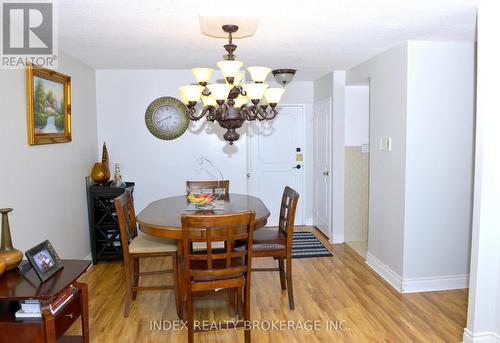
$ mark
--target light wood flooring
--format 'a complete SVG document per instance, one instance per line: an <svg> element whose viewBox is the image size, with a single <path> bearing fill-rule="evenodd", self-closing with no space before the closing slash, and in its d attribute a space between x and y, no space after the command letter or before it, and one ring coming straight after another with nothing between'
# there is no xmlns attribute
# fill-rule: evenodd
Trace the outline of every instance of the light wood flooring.
<svg viewBox="0 0 500 343"><path fill-rule="evenodd" d="M366 259L366 258L368 243L367 241L353 241L351 242L346 242L347 245L357 253L364 259Z"/></svg>
<svg viewBox="0 0 500 343"><path fill-rule="evenodd" d="M281 292L278 273L272 272L252 273L252 292L251 313L252 319L266 325L272 320L301 322L305 325L307 321L318 321L318 330L253 330L252 342L290 343L295 342L461 342L466 320L467 290L460 290L400 295L368 267L360 256L345 244L332 245L325 243L335 256L293 260L294 284L296 310L289 311L286 292ZM90 339L91 343L120 342L187 342L187 330L151 330L151 321L166 321L165 325L177 319L173 291L140 293L132 306L129 318L123 318L124 275L122 263L118 262L102 262L91 268L80 280L89 284ZM225 301L204 301L195 306L195 320L224 320L228 317ZM195 333L195 342L243 342L243 329ZM167 262L156 259L152 259L140 266L145 270L154 269ZM254 259L254 266L273 266L276 262L271 259ZM152 276L144 283L152 284L165 281L162 276ZM68 334L80 333L80 326L78 321L69 329ZM319 232L312 228L305 228L319 236Z"/></svg>

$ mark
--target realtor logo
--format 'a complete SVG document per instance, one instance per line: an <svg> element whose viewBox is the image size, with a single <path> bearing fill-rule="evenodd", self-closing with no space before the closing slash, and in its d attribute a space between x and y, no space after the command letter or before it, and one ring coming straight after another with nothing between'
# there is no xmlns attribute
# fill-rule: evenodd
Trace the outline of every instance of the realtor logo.
<svg viewBox="0 0 500 343"><path fill-rule="evenodd" d="M56 32L54 10L54 4L46 1L32 2L22 2L6 1L2 3L2 21L1 68L24 68L27 63L48 67L56 67L57 56L56 45Z"/></svg>

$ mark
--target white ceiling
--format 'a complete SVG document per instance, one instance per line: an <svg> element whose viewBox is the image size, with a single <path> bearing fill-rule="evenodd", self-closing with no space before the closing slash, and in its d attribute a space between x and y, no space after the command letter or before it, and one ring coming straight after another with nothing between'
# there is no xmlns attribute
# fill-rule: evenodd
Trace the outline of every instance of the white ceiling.
<svg viewBox="0 0 500 343"><path fill-rule="evenodd" d="M298 68L297 80L313 80L332 70L343 70L355 65L399 43L409 40L474 41L476 0L310 0L306 1L284 0L250 0L244 1L188 0L58 0L60 48L91 66L98 69L189 69L196 66L207 66L214 67L225 51L221 48L225 41L201 35L198 15L243 15L262 16L255 36L235 41L238 46L235 54L247 65L264 65L273 68Z"/></svg>

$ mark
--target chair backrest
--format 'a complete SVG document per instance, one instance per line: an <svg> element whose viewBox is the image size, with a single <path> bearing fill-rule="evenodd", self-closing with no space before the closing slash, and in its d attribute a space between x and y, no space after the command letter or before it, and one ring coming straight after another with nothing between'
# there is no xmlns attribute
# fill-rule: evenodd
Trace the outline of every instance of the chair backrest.
<svg viewBox="0 0 500 343"><path fill-rule="evenodd" d="M188 193L192 191L192 190L203 189L209 190L215 193L215 190L219 188L224 188L226 197L229 193L229 180L224 180L218 181L212 180L210 181L186 181L186 193Z"/></svg>
<svg viewBox="0 0 500 343"><path fill-rule="evenodd" d="M114 200L115 207L118 219L120 234L120 238L124 257L128 259L129 250L128 247L131 240L137 236L137 226L134 207L132 194L130 190L126 190L123 194L116 198Z"/></svg>
<svg viewBox="0 0 500 343"><path fill-rule="evenodd" d="M211 215L182 215L184 270L186 280L190 288L193 277L201 277L206 278L226 276L229 280L232 275L242 273L249 282L251 268L252 248L255 217L255 212L250 211L233 214ZM206 243L206 250L194 250L192 246L194 242ZM224 242L224 248L213 248L213 242ZM205 268L198 269L199 261ZM238 258L241 263L235 263ZM241 264L242 257L245 263ZM196 290L194 284L192 289Z"/></svg>
<svg viewBox="0 0 500 343"><path fill-rule="evenodd" d="M279 230L287 235L288 246L291 246L291 242L293 234L296 209L299 197L298 193L290 187L286 186L283 193L282 198L280 210L279 223Z"/></svg>

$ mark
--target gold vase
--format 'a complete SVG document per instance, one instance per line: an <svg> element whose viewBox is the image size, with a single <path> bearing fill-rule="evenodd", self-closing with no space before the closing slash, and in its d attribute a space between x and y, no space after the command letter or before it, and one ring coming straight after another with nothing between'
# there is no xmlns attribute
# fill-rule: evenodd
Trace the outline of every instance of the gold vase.
<svg viewBox="0 0 500 343"><path fill-rule="evenodd" d="M109 163L109 157L106 145L104 142L103 147L101 162L99 162L95 163L92 170L91 175L92 180L98 183L103 183L109 181L111 174L110 176Z"/></svg>
<svg viewBox="0 0 500 343"><path fill-rule="evenodd" d="M2 259L4 258L0 258L0 277L3 274L6 268L6 264L4 260Z"/></svg>
<svg viewBox="0 0 500 343"><path fill-rule="evenodd" d="M98 162L94 164L91 175L92 180L93 180L98 183L103 183L109 181L110 177L110 173L108 165L100 162Z"/></svg>
<svg viewBox="0 0 500 343"><path fill-rule="evenodd" d="M2 230L1 234L0 255L0 259L3 259L6 265L6 270L10 270L16 268L22 260L23 256L23 253L12 246L12 242L9 224L8 217L8 213L12 211L12 208L5 208L0 210L2 217Z"/></svg>

